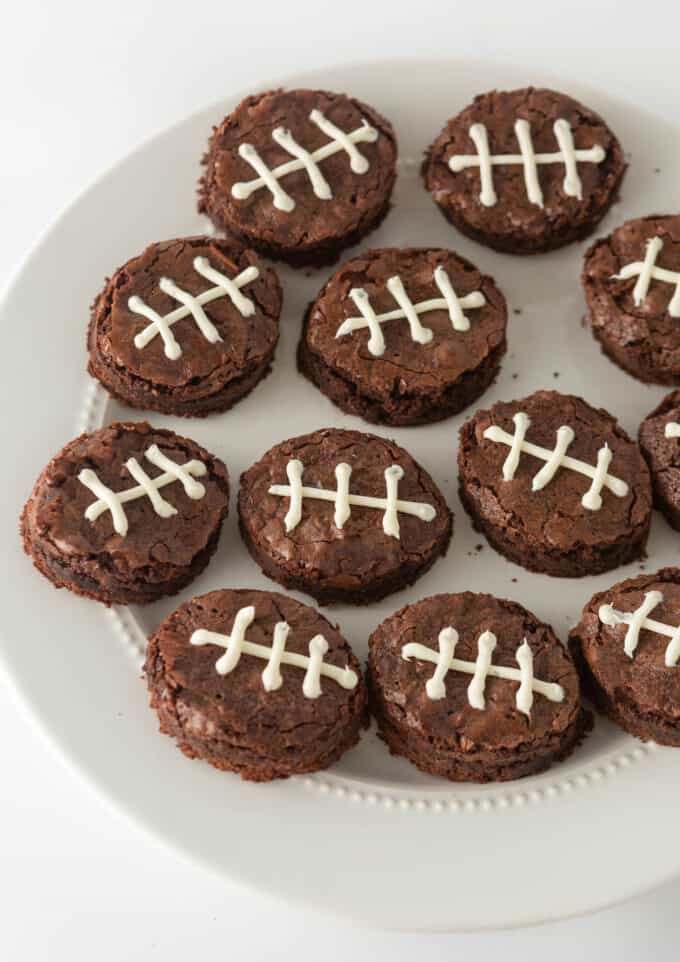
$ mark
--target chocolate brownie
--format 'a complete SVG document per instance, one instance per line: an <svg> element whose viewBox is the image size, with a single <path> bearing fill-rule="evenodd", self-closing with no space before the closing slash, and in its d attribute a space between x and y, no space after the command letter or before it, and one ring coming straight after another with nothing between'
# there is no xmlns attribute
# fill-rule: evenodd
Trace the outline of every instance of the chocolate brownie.
<svg viewBox="0 0 680 962"><path fill-rule="evenodd" d="M439 249L388 249L370 250L347 262L329 279L308 311L298 351L298 368L339 407L366 420L393 425L408 425L435 421L453 415L476 399L495 380L506 345L507 308L504 298L492 280L455 252Z"/></svg>
<svg viewBox="0 0 680 962"><path fill-rule="evenodd" d="M431 476L405 451L390 440L355 431L326 429L287 440L269 450L263 458L242 475L238 501L240 527L246 546L265 574L288 588L306 592L323 604L338 601L359 604L372 602L413 583L447 550L452 531L452 515Z"/></svg>
<svg viewBox="0 0 680 962"><path fill-rule="evenodd" d="M680 390L669 393L664 399L643 421L640 427L639 436L640 447L650 470L655 507L662 513L673 528L680 531Z"/></svg>
<svg viewBox="0 0 680 962"><path fill-rule="evenodd" d="M219 769L237 772L246 780L263 781L327 768L359 740L361 729L367 724L366 693L359 664L340 631L315 610L281 594L254 590L217 590L185 602L163 622L149 640L145 670L152 706L158 713L161 731L173 737L186 757L203 759Z"/></svg>
<svg viewBox="0 0 680 962"><path fill-rule="evenodd" d="M644 382L672 385L680 385L680 216L653 216L627 221L607 237L597 240L586 253L582 282L588 307L588 322L604 353L622 369Z"/></svg>
<svg viewBox="0 0 680 962"><path fill-rule="evenodd" d="M621 582L593 596L584 608L580 623L570 632L570 646L582 679L584 691L598 709L626 731L645 741L652 740L665 745L680 746L680 568L665 568L654 574L647 574Z"/></svg>
<svg viewBox="0 0 680 962"><path fill-rule="evenodd" d="M278 90L248 97L214 129L204 161L205 169L199 188L199 211L206 213L217 227L270 257L281 259L295 265L333 263L342 248L356 243L379 224L387 212L396 175L397 146L392 126L371 107L346 95L316 90Z"/></svg>
<svg viewBox="0 0 680 962"><path fill-rule="evenodd" d="M643 556L650 523L652 498L649 472L639 449L608 412L592 407L580 398L551 391L539 391L524 399L497 403L490 410L480 411L461 428L458 460L461 499L474 524L498 551L526 569L563 577L578 577L602 572Z"/></svg>
<svg viewBox="0 0 680 962"><path fill-rule="evenodd" d="M246 394L268 373L277 343L282 294L276 274L253 253L227 241L199 236L153 244L116 271L94 303L88 333L89 371L113 396L133 407L184 416L201 416L226 410Z"/></svg>
<svg viewBox="0 0 680 962"><path fill-rule="evenodd" d="M590 234L616 198L627 165L618 140L599 115L572 98L551 90L530 87L512 91L492 91L481 95L449 122L427 153L423 167L424 183L446 218L463 233L495 249L509 253L528 254L554 249Z"/></svg>
<svg viewBox="0 0 680 962"><path fill-rule="evenodd" d="M192 581L206 566L217 545L222 524L228 512L229 484L225 465L193 441L144 423L115 423L90 434L83 434L66 445L49 463L38 478L20 519L25 552L30 555L37 569L56 586L110 605L152 602L165 595L172 595Z"/></svg>
<svg viewBox="0 0 680 962"><path fill-rule="evenodd" d="M504 781L538 773L570 754L592 725L592 717L581 706L578 676L568 653L549 626L518 604L486 594L465 592L458 594L440 594L407 606L385 620L369 637L368 679L371 705L382 736L393 754L404 756L425 772L458 781Z"/></svg>

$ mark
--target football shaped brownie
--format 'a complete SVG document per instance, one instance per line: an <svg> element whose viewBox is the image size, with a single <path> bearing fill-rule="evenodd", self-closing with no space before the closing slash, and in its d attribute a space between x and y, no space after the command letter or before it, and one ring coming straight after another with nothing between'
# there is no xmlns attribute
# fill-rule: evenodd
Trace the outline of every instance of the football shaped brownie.
<svg viewBox="0 0 680 962"><path fill-rule="evenodd" d="M622 147L601 116L569 97L554 91L529 87L508 92L495 90L479 96L459 114L451 119L427 153L423 167L424 183L445 216L464 234L498 250L522 255L550 250L589 235L616 198L626 167Z"/></svg>
<svg viewBox="0 0 680 962"><path fill-rule="evenodd" d="M466 591L459 594L440 594L407 606L385 620L370 636L368 677L371 706L381 734L392 753L404 756L424 771L457 781L503 781L541 772L570 753L592 725L592 718L581 706L578 676L570 656L549 627L517 603Z"/></svg>
<svg viewBox="0 0 680 962"><path fill-rule="evenodd" d="M341 601L357 604L370 603L413 583L447 550L452 530L452 515L431 476L402 448L385 439L356 431L325 429L279 443L242 475L238 501L240 527L245 543L264 573L286 587L310 594L321 603Z"/></svg>
<svg viewBox="0 0 680 962"><path fill-rule="evenodd" d="M606 411L595 409L580 398L549 391L539 391L522 400L496 403L490 410L480 411L461 428L458 460L461 499L474 524L504 556L530 570L567 578L602 572L643 556L650 523L652 498L649 473L639 448Z"/></svg>
<svg viewBox="0 0 680 962"><path fill-rule="evenodd" d="M216 547L229 504L228 472L224 464L193 441L143 423L117 423L75 439L53 458L40 475L20 519L25 551L31 556L37 569L58 588L65 587L76 593L111 605L150 602L179 591L205 568Z"/></svg>
<svg viewBox="0 0 680 962"><path fill-rule="evenodd" d="M253 388L269 371L277 342L282 294L276 274L253 253L231 242L204 237L193 237L154 244L117 270L94 302L88 335L89 371L113 396L133 407L182 416L201 416L226 410Z"/></svg>
<svg viewBox="0 0 680 962"><path fill-rule="evenodd" d="M315 610L281 594L252 590L217 590L184 603L165 620L149 640L145 669L153 709L158 713L161 731L173 737L186 756L203 759L219 769L237 772L246 780L264 781L328 767L359 740L361 729L367 724L366 691L358 661L337 628Z"/></svg>
<svg viewBox="0 0 680 962"><path fill-rule="evenodd" d="M645 741L651 740L664 745L680 746L680 568L665 568L654 574L646 574L624 581L596 594L584 607L580 623L570 632L570 646L581 674L585 692L599 710L628 732Z"/></svg>
<svg viewBox="0 0 680 962"><path fill-rule="evenodd" d="M651 475L655 507L662 513L673 528L680 531L680 390L669 393L663 400L643 421L640 427L639 436L640 447L648 465Z"/></svg>
<svg viewBox="0 0 680 962"><path fill-rule="evenodd" d="M624 370L644 382L673 385L680 384L680 215L670 216L652 216L628 221L607 237L596 241L586 254L582 281L589 312L588 322L604 353Z"/></svg>
<svg viewBox="0 0 680 962"><path fill-rule="evenodd" d="M507 309L504 298L491 278L484 275L467 260L446 249L389 249L370 250L344 264L328 281L308 310L298 351L298 368L342 409L368 420L397 426L430 422L451 416L475 400L496 377L506 346Z"/></svg>
<svg viewBox="0 0 680 962"><path fill-rule="evenodd" d="M279 258L294 265L332 263L342 248L356 243L378 225L387 212L396 175L397 144L391 125L369 106L342 94L303 89L271 91L247 98L215 128L203 161L205 169L199 188L199 210L207 214L218 228L272 258Z"/></svg>

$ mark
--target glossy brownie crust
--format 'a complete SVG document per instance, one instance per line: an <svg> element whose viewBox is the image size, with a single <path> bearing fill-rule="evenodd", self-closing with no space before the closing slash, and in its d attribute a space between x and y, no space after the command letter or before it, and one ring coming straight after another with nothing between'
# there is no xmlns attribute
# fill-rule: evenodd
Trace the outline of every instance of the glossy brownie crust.
<svg viewBox="0 0 680 962"><path fill-rule="evenodd" d="M321 605L341 601L365 605L413 583L446 551L452 534L452 515L431 476L394 442L356 431L325 429L280 443L242 475L238 501L240 529L247 548L264 573L287 588L311 594ZM350 492L381 498L385 496L384 470L394 463L402 467L405 475L399 483L399 499L432 504L437 514L430 523L399 513L400 536L399 540L383 532L382 511L355 506L341 530L334 525L334 503L304 499L301 522L291 532L286 532L284 521L290 498L268 494L272 484L287 484L286 467L291 458L303 461L303 485L336 490L335 466L341 461L351 465Z"/></svg>
<svg viewBox="0 0 680 962"><path fill-rule="evenodd" d="M154 244L117 270L93 304L87 340L89 373L100 381L111 395L131 407L194 418L225 411L251 391L269 371L278 339L282 294L276 273L255 254L231 242L205 237L193 237ZM171 329L183 352L180 359L167 359L160 335L140 350L134 345L134 337L149 324L148 319L129 309L128 300L134 294L163 316L179 307L178 301L159 289L160 278L169 277L181 288L195 296L215 285L195 271L192 263L197 256L206 258L212 267L232 279L249 267L256 267L260 275L241 291L255 306L255 313L244 318L228 297L217 298L203 308L222 339L213 345L205 338L191 316L178 321Z"/></svg>
<svg viewBox="0 0 680 962"><path fill-rule="evenodd" d="M578 677L570 657L549 627L516 603L466 591L460 594L440 594L405 607L385 621L370 635L368 673L371 709L377 720L381 735L393 754L405 756L421 770L456 781L488 782L509 780L540 772L570 754L592 725L592 716L581 707ZM470 706L466 695L471 676L451 670L446 675L446 697L436 700L429 699L424 685L434 672L434 664L402 658L402 646L413 641L437 650L438 633L446 626L455 627L459 634L455 657L475 662L479 634L490 629L498 639L492 662L516 668L515 652L525 637L533 652L535 677L562 685L565 691L565 701L555 704L535 693L529 719L515 707L517 683L490 677L486 679L484 711Z"/></svg>
<svg viewBox="0 0 680 962"><path fill-rule="evenodd" d="M665 425L671 422L680 423L680 390L671 392L663 400L642 422L639 433L640 446L649 468L652 480L654 506L662 513L673 528L680 531L680 439L665 437Z"/></svg>
<svg viewBox="0 0 680 962"><path fill-rule="evenodd" d="M433 422L451 416L473 402L495 380L506 348L507 310L505 300L491 278L483 275L467 260L444 249L387 248L368 251L344 264L327 282L307 312L298 351L298 369L341 409L371 422L400 426ZM381 356L372 355L368 350L368 330L362 330L336 338L337 329L345 319L359 314L348 293L355 287L365 290L376 313L392 311L397 305L386 286L389 277L399 276L412 303L441 297L432 276L439 265L444 268L457 295L461 298L474 291L481 291L487 304L465 311L471 328L463 332L455 331L447 310L432 311L422 315L422 324L434 333L431 342L423 346L412 339L407 320L394 320L381 325L386 349Z"/></svg>
<svg viewBox="0 0 680 962"><path fill-rule="evenodd" d="M649 617L674 626L680 623L680 568L665 568L654 574L647 574L620 583L605 591L597 593L584 607L580 622L570 633L570 648L580 673L585 694L599 710L626 731L644 741L654 741L662 745L680 746L680 667L665 667L664 654L669 638L643 629L632 660L624 652L625 626L603 626L597 613L602 604L612 604L615 609L628 612L637 609L648 591L660 590L665 598Z"/></svg>
<svg viewBox="0 0 680 962"><path fill-rule="evenodd" d="M343 248L357 243L380 223L389 210L391 193L396 177L396 140L391 124L369 106L342 94L313 90L274 90L247 98L214 129L203 162L205 170L199 185L199 211L206 214L220 230L269 257L283 260L295 266L329 264L334 262ZM247 200L238 200L230 194L233 183L251 180L256 176L252 167L238 155L238 148L243 143L252 144L270 168L291 160L291 155L271 138L277 126L290 130L295 140L311 153L330 139L309 120L309 113L317 108L336 126L348 132L358 128L364 119L380 133L377 142L359 144L358 149L371 164L364 174L352 173L346 152L337 153L321 162L320 167L334 195L328 201L315 197L306 171L295 172L282 179L282 187L296 201L293 212L276 210L269 189L256 190Z"/></svg>
<svg viewBox="0 0 680 962"><path fill-rule="evenodd" d="M530 87L509 92L493 91L480 95L458 115L452 118L427 152L422 170L425 184L445 217L464 234L494 249L508 253L529 254L552 250L589 235L617 197L626 166L622 149L617 139L600 116L572 98L551 90ZM553 125L556 119L565 118L571 126L576 149L601 145L607 153L602 163L578 163L578 173L582 183L583 200L567 195L563 190L564 164L541 164L537 169L543 196L543 207L531 203L527 196L522 165L494 166L493 172L497 203L489 208L481 204L479 167L471 167L455 174L447 164L453 154L477 154L476 148L469 135L469 128L477 122L486 125L491 154L519 154L519 148L513 125L518 118L529 120L535 153L558 151Z"/></svg>
<svg viewBox="0 0 680 962"><path fill-rule="evenodd" d="M643 382L670 385L680 385L680 323L669 314L669 303L675 289L674 285L652 279L647 295L639 306L634 304L633 293L637 277L621 280L616 277L627 264L644 261L648 241L656 236L662 239L663 247L656 260L657 266L676 272L680 270L680 215L670 216L651 216L626 222L609 236L596 241L586 253L582 282L588 307L588 323L603 352L622 369Z"/></svg>
<svg viewBox="0 0 680 962"><path fill-rule="evenodd" d="M216 548L223 522L228 513L229 485L226 466L193 441L143 423L115 423L89 435L84 434L69 443L43 470L23 511L20 525L24 548L38 570L58 588L65 587L75 593L108 604L150 603L165 595L175 594L202 572ZM152 478L161 472L144 460L144 450L156 443L164 454L181 464L194 458L204 462L209 472L200 479L207 492L201 500L190 500L178 483L163 488L163 495L179 512L171 518L158 518L146 497L125 504L129 525L125 538L114 532L109 511L92 523L84 517L85 510L96 498L77 478L83 467L93 468L102 482L117 491L135 484L124 464L134 456Z"/></svg>
<svg viewBox="0 0 680 962"><path fill-rule="evenodd" d="M650 524L652 496L649 472L639 449L608 412L594 408L578 397L540 390L524 400L498 403L489 410L477 412L460 430L459 460L460 498L476 529L482 532L497 551L526 569L560 577L578 577L603 572L643 556ZM589 478L562 467L544 489L532 492L531 480L545 462L523 452L513 481L503 481L502 468L510 447L484 438L484 430L493 423L514 434L513 415L521 409L532 419L526 439L552 451L558 427L566 423L577 432L568 455L596 465L598 449L606 442L614 453L609 472L629 484L628 495L619 498L604 488L602 507L597 511L586 510L580 500L589 487Z"/></svg>
<svg viewBox="0 0 680 962"><path fill-rule="evenodd" d="M152 706L158 714L161 731L173 737L186 757L204 759L220 770L238 772L246 780L265 781L326 768L357 742L367 722L366 691L358 661L340 632L315 610L281 594L251 590L219 590L190 600L173 612L149 639L145 670ZM198 627L229 635L238 609L253 604L257 617L246 633L249 640L270 647L276 622L285 621L291 626L285 649L307 655L310 638L322 633L330 647L323 660L342 668L348 665L359 675L359 685L348 691L326 677L321 678L322 694L316 699L305 698L302 692L303 671L285 664L281 666L283 684L278 690L265 692L261 678L266 661L243 654L233 672L220 677L214 664L225 651L215 645L191 646L188 639Z"/></svg>

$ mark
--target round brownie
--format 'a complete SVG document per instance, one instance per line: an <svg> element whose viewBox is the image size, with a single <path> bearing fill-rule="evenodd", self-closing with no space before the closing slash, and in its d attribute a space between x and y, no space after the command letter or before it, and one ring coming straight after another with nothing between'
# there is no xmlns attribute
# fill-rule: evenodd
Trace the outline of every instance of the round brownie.
<svg viewBox="0 0 680 962"><path fill-rule="evenodd" d="M146 603L177 592L204 570L216 547L229 504L228 474L225 465L195 442L143 423L116 423L71 441L53 458L39 476L21 516L21 532L25 548L38 570L58 588L65 587L77 594L109 604Z"/></svg>
<svg viewBox="0 0 680 962"><path fill-rule="evenodd" d="M504 298L492 280L459 255L443 249L387 249L370 250L344 264L327 282L307 313L298 351L298 368L343 410L373 422L395 425L409 425L436 421L456 413L479 397L496 377L506 346L507 307Z"/></svg>
<svg viewBox="0 0 680 962"><path fill-rule="evenodd" d="M367 723L366 692L359 664L340 631L315 610L282 594L252 590L217 590L186 602L165 619L149 640L145 670L152 706L158 713L161 731L173 737L186 756L203 759L219 769L237 772L246 780L264 781L328 767L359 740L361 730Z"/></svg>
<svg viewBox="0 0 680 962"><path fill-rule="evenodd" d="M230 242L200 236L153 244L116 271L94 303L88 333L89 371L113 396L133 407L184 416L199 416L224 411L249 392L268 373L277 343L282 294L276 274L253 253Z"/></svg>
<svg viewBox="0 0 680 962"><path fill-rule="evenodd" d="M424 183L446 218L465 234L497 250L520 254L529 254L554 249L590 234L614 201L626 167L621 145L600 116L570 97L550 90L531 87L508 92L492 91L479 96L448 123L427 153L423 167Z"/></svg>
<svg viewBox="0 0 680 962"><path fill-rule="evenodd" d="M372 602L413 583L447 550L452 531L452 515L431 476L403 449L385 438L348 430L326 429L288 440L270 449L263 458L242 475L238 502L241 531L247 547L265 574L285 587L309 593L322 604L338 601L360 604Z"/></svg>
<svg viewBox="0 0 680 962"><path fill-rule="evenodd" d="M294 265L332 263L342 248L357 242L378 225L387 212L396 175L397 144L391 125L369 106L343 94L303 89L299 90L276 90L248 97L214 129L204 161L205 171L199 186L199 210L207 214L216 226L270 257L282 259Z"/></svg>
<svg viewBox="0 0 680 962"><path fill-rule="evenodd" d="M608 412L592 407L580 398L551 391L539 391L524 399L496 404L489 410L479 411L460 430L459 463L460 497L474 524L498 551L526 569L564 577L578 577L602 572L643 556L650 523L652 499L649 472L639 449Z"/></svg>
<svg viewBox="0 0 680 962"><path fill-rule="evenodd" d="M584 607L580 623L570 632L570 647L580 673L585 693L600 711L625 730L643 740L652 740L660 744L680 746L680 569L666 568L652 574L646 574L621 582L595 595Z"/></svg>
<svg viewBox="0 0 680 962"><path fill-rule="evenodd" d="M640 447L650 470L655 507L662 513L673 528L680 531L680 390L669 393L664 399L643 421L640 427L639 436Z"/></svg>
<svg viewBox="0 0 680 962"><path fill-rule="evenodd" d="M570 753L592 725L592 717L581 707L578 675L567 651L556 638L551 627L518 604L486 594L465 593L437 595L405 607L384 621L369 637L368 678L371 706L382 736L392 753L406 757L423 771L458 781L503 781L541 772Z"/></svg>
<svg viewBox="0 0 680 962"><path fill-rule="evenodd" d="M582 282L588 307L588 322L604 353L625 371L644 382L672 385L680 384L680 216L653 216L627 221L607 237L597 240L586 253Z"/></svg>

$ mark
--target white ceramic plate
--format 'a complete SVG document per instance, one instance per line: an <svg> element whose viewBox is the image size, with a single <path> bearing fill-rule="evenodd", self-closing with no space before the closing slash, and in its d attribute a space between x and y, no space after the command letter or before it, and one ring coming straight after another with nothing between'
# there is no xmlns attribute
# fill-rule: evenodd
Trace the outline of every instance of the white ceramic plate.
<svg viewBox="0 0 680 962"><path fill-rule="evenodd" d="M68 758L108 797L163 839L219 872L299 904L384 926L426 930L487 928L532 923L592 910L643 891L680 873L677 833L680 752L643 745L603 721L571 759L543 775L500 786L459 786L422 775L410 763L390 757L372 731L328 773L257 786L184 758L158 730L139 671L145 637L181 598L142 608L110 610L52 588L21 553L16 520L35 477L50 457L76 433L118 418L143 418L111 402L86 379L84 342L89 305L106 276L150 242L205 230L193 204L198 164L210 128L241 96L218 103L147 142L85 192L40 242L18 276L3 307L2 447L7 458L3 481L2 534L9 562L2 588L2 637L5 665L37 717ZM373 64L285 78L283 83L346 90L374 105L393 121L400 141L400 172L393 211L367 244L451 246L495 277L510 304L509 349L499 381L483 398L484 405L547 387L573 392L615 413L632 434L664 392L639 385L605 360L580 322L584 307L578 282L584 243L550 255L524 259L499 255L468 241L447 225L422 187L417 171L422 153L448 118L480 91L542 82L560 88L560 79L527 77L520 71L471 62L404 61ZM455 463L459 417L431 427L377 430L402 444L431 471L457 516L450 554L411 588L366 609L334 608L330 612L361 657L370 629L403 604L441 591L484 590L517 600L551 623L563 640L590 594L638 571L638 564L601 577L570 581L532 575L497 556L473 531L457 500ZM303 308L329 273L281 270L285 293L282 335L273 372L248 398L227 414L193 422L153 416L150 420L192 436L227 462L235 488L240 473L276 441L329 425L366 428L359 420L342 415L295 371L294 354ZM627 217L680 209L677 174L680 132L603 94L570 86L568 91L603 113L632 156L622 198L601 227L604 234ZM239 538L233 507L216 558L183 597L220 587L277 588L260 574ZM677 561L677 536L655 515L647 569Z"/></svg>

